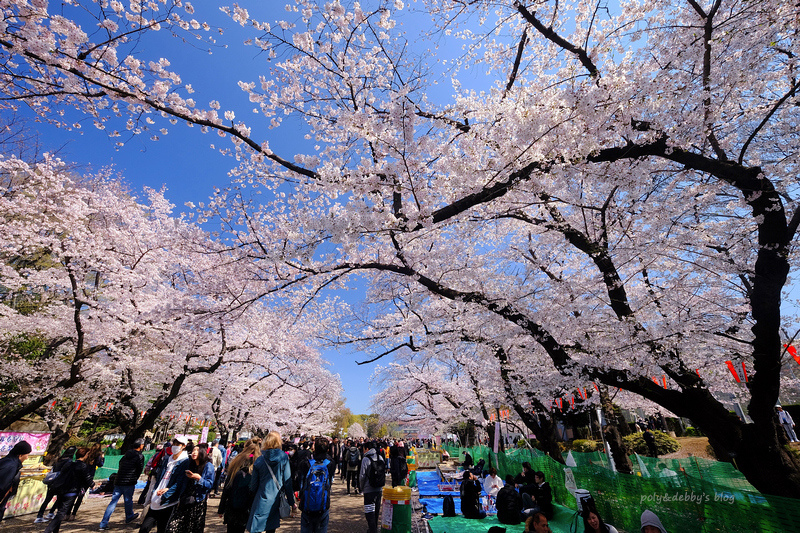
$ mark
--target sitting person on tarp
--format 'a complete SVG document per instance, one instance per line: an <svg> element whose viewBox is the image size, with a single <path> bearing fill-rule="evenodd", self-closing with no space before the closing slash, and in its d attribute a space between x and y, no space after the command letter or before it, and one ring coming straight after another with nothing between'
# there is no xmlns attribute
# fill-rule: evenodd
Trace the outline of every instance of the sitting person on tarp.
<svg viewBox="0 0 800 533"><path fill-rule="evenodd" d="M515 479L515 483L520 493L532 494L534 492L536 485L535 478L535 474L529 462L522 462L523 471Z"/></svg>
<svg viewBox="0 0 800 533"><path fill-rule="evenodd" d="M464 517L470 519L482 519L486 517L486 513L482 508L480 501L481 487L480 483L470 471L465 470L463 476L463 480L460 487L461 511Z"/></svg>
<svg viewBox="0 0 800 533"><path fill-rule="evenodd" d="M518 525L522 520L521 515L523 507L521 494L515 489L514 478L511 474L506 476L506 484L498 492L496 498L496 504L498 521L503 524L510 525Z"/></svg>
<svg viewBox="0 0 800 533"><path fill-rule="evenodd" d="M472 469L473 474L478 477L482 477L484 468L485 466L485 460L481 458L478 462Z"/></svg>
<svg viewBox="0 0 800 533"><path fill-rule="evenodd" d="M552 501L552 490L549 484L545 480L544 472L538 471L535 474L535 484L531 493L523 493L522 497L524 510L526 514L531 515L537 512L541 512L550 520L553 518L554 512Z"/></svg>

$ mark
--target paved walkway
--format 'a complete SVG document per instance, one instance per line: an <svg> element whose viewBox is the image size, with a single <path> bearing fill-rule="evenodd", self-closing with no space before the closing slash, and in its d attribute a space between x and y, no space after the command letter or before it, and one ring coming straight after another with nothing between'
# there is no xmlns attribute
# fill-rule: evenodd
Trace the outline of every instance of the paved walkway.
<svg viewBox="0 0 800 533"><path fill-rule="evenodd" d="M363 512L363 496L347 495L344 483L339 480L337 475L331 494L331 509L329 527L329 533L362 533L366 531L366 522ZM72 533L98 531L100 521L109 501L109 497L96 497L87 495L79 510L76 521L63 522L60 531ZM0 522L0 532L5 533L38 532L43 531L47 524L33 524L36 514L8 518ZM227 529L217 511L219 499L213 498L209 501L206 526L206 533L224 533ZM121 498L110 522L110 531L129 532L136 532L141 522L141 517L132 524L124 525L124 510ZM300 527L299 512L296 517L283 520L278 533L299 533ZM134 512L142 512L142 507L134 503ZM134 500L138 498L139 491L137 491Z"/></svg>

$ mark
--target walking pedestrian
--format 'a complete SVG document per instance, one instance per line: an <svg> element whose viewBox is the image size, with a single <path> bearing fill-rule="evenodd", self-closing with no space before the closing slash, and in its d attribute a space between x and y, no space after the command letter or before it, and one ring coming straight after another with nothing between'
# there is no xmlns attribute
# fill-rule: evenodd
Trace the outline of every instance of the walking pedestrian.
<svg viewBox="0 0 800 533"><path fill-rule="evenodd" d="M227 457L226 441L220 441L219 439L215 439L212 444L212 447L218 451L211 458L217 457L219 458L219 462L214 461L215 475L213 486L213 491L215 498L218 494L218 487L224 470Z"/></svg>
<svg viewBox="0 0 800 533"><path fill-rule="evenodd" d="M167 533L203 533L205 529L205 522L208 496L213 487L215 476L215 470L208 455L208 448L204 445L198 445L188 451L188 457L176 467L174 475L178 478L178 482L170 487L162 496L167 499L177 499L178 504L173 510L167 526Z"/></svg>
<svg viewBox="0 0 800 533"><path fill-rule="evenodd" d="M260 456L260 447L254 443L250 443L228 463L226 480L220 500L218 512L223 518L223 523L227 525L227 533L244 533L252 504L253 496L250 492L249 487L256 456Z"/></svg>
<svg viewBox="0 0 800 533"><path fill-rule="evenodd" d="M375 443L368 442L364 445L366 450L362 460L359 477L359 484L364 497L364 511L368 528L366 533L377 533L378 527L378 514L382 493L382 489L385 484L386 468L386 464L383 458L378 455Z"/></svg>
<svg viewBox="0 0 800 533"><path fill-rule="evenodd" d="M90 447L85 459L89 473L93 480L97 469L104 465L104 456L102 446L100 443L95 443ZM79 493L71 509L66 518L66 521L75 520L78 510L82 504L86 489L82 489Z"/></svg>
<svg viewBox="0 0 800 533"><path fill-rule="evenodd" d="M346 482L347 494L351 494L351 484L352 482L354 493L359 494L359 484L358 477L362 459L361 453L357 446L351 440L350 445L346 451L344 461L347 466Z"/></svg>
<svg viewBox="0 0 800 533"><path fill-rule="evenodd" d="M785 431L788 439L792 442L798 442L798 438L795 432L795 424L791 416L788 412L784 411L780 404L775 407L779 422Z"/></svg>
<svg viewBox="0 0 800 533"><path fill-rule="evenodd" d="M55 514L56 506L54 502L49 513L45 516L45 511L52 498L56 498L56 491L52 485L48 485L46 495L40 507L35 520L34 523L44 523L54 518ZM73 446L69 446L64 452L54 465L51 472L60 472L64 466L73 460L77 447Z"/></svg>
<svg viewBox="0 0 800 533"><path fill-rule="evenodd" d="M139 533L149 533L155 526L158 533L165 533L174 507L178 502L178 495L172 490L169 496L165 495L169 489L180 481L182 472L177 471L178 465L184 461L188 456L185 450L187 441L183 436L173 438L170 446L166 447L165 454L158 465L156 476L153 482L153 490L150 502L150 507L139 529Z"/></svg>
<svg viewBox="0 0 800 533"><path fill-rule="evenodd" d="M70 512L75 501L81 491L90 488L93 484L93 476L85 460L89 451L89 448L81 447L76 450L76 460L69 463L63 468L58 477L56 490L57 498L56 504L57 510L54 518L45 529L45 533L56 533L60 530L60 526Z"/></svg>
<svg viewBox="0 0 800 533"><path fill-rule="evenodd" d="M107 530L110 518L117 505L119 498L123 497L125 513L125 524L129 524L138 518L139 513L133 513L133 497L136 483L144 468L144 457L142 453L145 443L144 439L136 439L131 449L127 451L120 461L118 471L114 483L114 488L108 505L99 526L99 530Z"/></svg>
<svg viewBox="0 0 800 533"><path fill-rule="evenodd" d="M313 455L302 464L298 465L300 483L299 492L300 497L299 506L301 513L300 533L327 533L330 507L330 493L333 479L335 475L336 464L328 453L329 445L325 438L317 438L314 444Z"/></svg>
<svg viewBox="0 0 800 533"><path fill-rule="evenodd" d="M0 520L2 520L5 510L7 501L17 492L20 480L20 471L24 462L28 457L33 448L27 441L21 440L14 445L7 455L0 460Z"/></svg>
<svg viewBox="0 0 800 533"><path fill-rule="evenodd" d="M144 488L141 492L137 501L138 504L148 506L149 504L152 493L154 480L158 471L158 465L166 454L166 450L170 447L171 441L167 441L156 446L156 452L147 463L144 470L147 480Z"/></svg>
<svg viewBox="0 0 800 533"><path fill-rule="evenodd" d="M264 440L261 455L255 462L249 488L255 495L247 525L247 530L251 533L273 533L280 525L280 503L279 498L285 498L288 504L295 508L291 471L288 456L281 449L281 438L279 432L271 431Z"/></svg>

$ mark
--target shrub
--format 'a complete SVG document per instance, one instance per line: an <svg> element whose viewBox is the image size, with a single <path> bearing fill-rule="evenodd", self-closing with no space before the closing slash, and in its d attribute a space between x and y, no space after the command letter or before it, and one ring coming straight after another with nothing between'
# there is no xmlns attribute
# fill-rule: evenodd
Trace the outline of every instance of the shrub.
<svg viewBox="0 0 800 533"><path fill-rule="evenodd" d="M602 442L600 442L588 439L577 439L572 442L572 451L586 453L597 451L601 451L603 448Z"/></svg>
<svg viewBox="0 0 800 533"><path fill-rule="evenodd" d="M683 434L684 437L702 437L705 435L698 429L694 427L690 426L688 427L687 427Z"/></svg>
<svg viewBox="0 0 800 533"><path fill-rule="evenodd" d="M657 431L652 431L655 437L657 452L659 456L677 451L682 447L679 442L664 432L655 430ZM643 433L636 433L622 438L629 450L640 455L649 455L649 450L644 439Z"/></svg>

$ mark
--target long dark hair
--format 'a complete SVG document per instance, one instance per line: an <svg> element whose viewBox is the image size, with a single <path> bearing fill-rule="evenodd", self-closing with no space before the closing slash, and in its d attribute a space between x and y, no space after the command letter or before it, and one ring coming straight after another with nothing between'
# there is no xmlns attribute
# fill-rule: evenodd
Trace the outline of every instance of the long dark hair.
<svg viewBox="0 0 800 533"><path fill-rule="evenodd" d="M205 465L210 459L208 456L207 447L203 445L187 447L187 450L190 456L188 459L189 461L188 469L194 473L202 474ZM191 454L195 449L199 452L196 460L191 458Z"/></svg>
<svg viewBox="0 0 800 533"><path fill-rule="evenodd" d="M609 530L607 526L603 521L596 508L592 507L586 507L583 511L582 518L583 516L584 530L587 533L595 531L588 525L588 518L590 513L594 514L598 517L599 523L599 533L609 533Z"/></svg>
<svg viewBox="0 0 800 533"><path fill-rule="evenodd" d="M198 456L196 461L198 465L202 468L206 463L210 461L208 454L208 448L200 446L198 452Z"/></svg>

